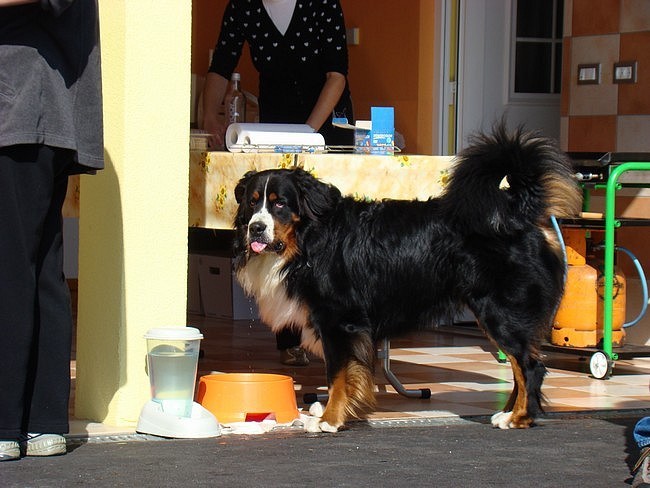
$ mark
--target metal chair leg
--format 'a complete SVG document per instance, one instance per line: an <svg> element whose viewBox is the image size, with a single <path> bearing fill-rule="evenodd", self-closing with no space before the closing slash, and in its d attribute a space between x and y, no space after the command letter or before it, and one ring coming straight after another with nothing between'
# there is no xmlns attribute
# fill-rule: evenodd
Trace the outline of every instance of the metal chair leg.
<svg viewBox="0 0 650 488"><path fill-rule="evenodd" d="M406 389L396 376L395 376L390 367L390 340L385 338L382 342L382 348L378 350L377 355L382 361L382 369L385 377L398 393L406 397L411 398L429 399L431 396L431 391L429 388L417 389Z"/></svg>
<svg viewBox="0 0 650 488"><path fill-rule="evenodd" d="M390 365L390 341L387 339L383 339L381 348L377 350L377 357L382 360L382 370L384 375L388 381L399 394L409 398L429 399L431 396L431 391L429 388L417 389L406 389L392 371ZM328 399L328 394L306 393L303 397L304 403L309 404L317 402L326 402Z"/></svg>

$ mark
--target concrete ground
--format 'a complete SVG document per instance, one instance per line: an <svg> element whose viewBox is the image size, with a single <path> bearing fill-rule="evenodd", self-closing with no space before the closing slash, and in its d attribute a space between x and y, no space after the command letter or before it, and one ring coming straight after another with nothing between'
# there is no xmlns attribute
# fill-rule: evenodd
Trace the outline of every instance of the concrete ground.
<svg viewBox="0 0 650 488"><path fill-rule="evenodd" d="M334 434L311 434L293 429L284 429L257 436L225 435L213 439L172 440L140 435L110 438L68 438L68 455L48 458L24 458L18 461L0 463L0 487L15 487L132 486L136 487L199 486L228 487L399 487L430 486L439 488L452 487L626 487L631 483L630 470L638 455L631 431L638 418L649 415L648 410L582 414L553 414L542 420L533 429L500 431L491 427L488 418L353 422L347 430Z"/></svg>

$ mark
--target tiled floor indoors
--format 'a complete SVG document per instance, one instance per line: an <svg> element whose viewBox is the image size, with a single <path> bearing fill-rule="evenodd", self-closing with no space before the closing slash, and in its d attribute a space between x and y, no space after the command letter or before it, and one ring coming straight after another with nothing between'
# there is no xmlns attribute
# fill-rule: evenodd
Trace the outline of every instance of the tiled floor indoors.
<svg viewBox="0 0 650 488"><path fill-rule="evenodd" d="M425 332L391 342L391 369L406 388L431 388L431 398L427 400L407 398L396 393L384 376L378 364L376 375L378 410L371 418L389 418L488 415L501 408L512 388L512 376L509 364L501 364L496 359L496 349L477 330L470 328L465 332L459 327L460 333ZM608 380L598 380L590 377L588 361L574 355L544 352L549 373L544 384L548 412L567 411L650 408L650 357L615 362L614 375ZM201 330L205 337L202 345L205 355L199 363L199 375L213 371L230 372L270 372L289 375L294 378L299 407L304 393L325 392L324 363L316 357L308 367L288 367L280 364L273 335L258 321L232 321L192 316L189 323Z"/></svg>
<svg viewBox="0 0 650 488"><path fill-rule="evenodd" d="M392 341L391 346L391 369L406 388L431 388L431 399L407 398L398 394L386 379L379 363L376 375L378 410L369 417L374 420L477 416L490 415L501 408L509 395L512 385L510 364L501 364L496 359L496 349L473 327L454 327L459 333L432 331ZM285 374L293 377L299 408L309 409L303 402L304 393L322 393L326 392L323 360L314 357L308 367L288 367L280 364L273 334L259 321L237 321L189 315L188 324L200 329L204 336L201 346L204 354L199 363L198 377L211 372L259 372ZM576 412L650 408L650 358L644 357L616 361L613 376L607 380L600 380L590 377L588 359L574 355L543 351L549 372L544 383L543 392L547 398L546 412ZM111 433L111 427L100 424L90 425L82 421L72 421L71 433L87 432L93 435Z"/></svg>

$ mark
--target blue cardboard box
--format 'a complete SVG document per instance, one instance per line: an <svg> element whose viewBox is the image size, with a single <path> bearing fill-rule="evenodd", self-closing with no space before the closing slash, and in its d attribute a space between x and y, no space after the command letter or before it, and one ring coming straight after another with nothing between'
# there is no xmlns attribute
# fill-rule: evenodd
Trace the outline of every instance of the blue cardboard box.
<svg viewBox="0 0 650 488"><path fill-rule="evenodd" d="M371 107L371 121L357 120L354 126L347 123L347 119L343 121L337 119L333 120L333 124L338 127L350 129L354 129L355 133L355 142L354 153L386 155L394 153L394 107Z"/></svg>
<svg viewBox="0 0 650 488"><path fill-rule="evenodd" d="M371 107L371 121L357 121L355 128L355 153L376 154L385 155L394 153L394 107Z"/></svg>
<svg viewBox="0 0 650 488"><path fill-rule="evenodd" d="M394 107L371 107L371 146L373 154L393 154L394 150ZM373 152L376 150L380 152Z"/></svg>

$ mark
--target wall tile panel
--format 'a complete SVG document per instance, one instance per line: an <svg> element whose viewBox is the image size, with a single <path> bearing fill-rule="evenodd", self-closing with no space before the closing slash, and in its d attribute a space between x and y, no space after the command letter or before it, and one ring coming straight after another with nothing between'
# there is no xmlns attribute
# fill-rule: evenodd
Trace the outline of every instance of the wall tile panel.
<svg viewBox="0 0 650 488"><path fill-rule="evenodd" d="M646 0L621 0L621 6L620 31L624 32L645 31L650 30L650 1Z"/></svg>
<svg viewBox="0 0 650 488"><path fill-rule="evenodd" d="M572 38L571 48L569 116L586 115L608 115L617 113L618 95L617 86L612 83L612 66L619 58L619 35L614 35L600 36L576 37ZM578 75L578 64L601 63L601 82L597 85L578 85L577 81Z"/></svg>
<svg viewBox="0 0 650 488"><path fill-rule="evenodd" d="M618 113L622 115L635 114L650 114L650 31L638 32L621 34L620 44L620 61L637 61L637 83L631 84L619 84L618 95ZM650 1L646 0L649 5Z"/></svg>
<svg viewBox="0 0 650 488"><path fill-rule="evenodd" d="M615 33L619 33L620 5L621 0L573 0L572 31L572 36L576 37L578 36L599 35Z"/></svg>
<svg viewBox="0 0 650 488"><path fill-rule="evenodd" d="M597 152L601 151L606 152L616 150L616 116L582 116L569 118L568 137L568 151L575 152Z"/></svg>
<svg viewBox="0 0 650 488"><path fill-rule="evenodd" d="M619 151L632 152L650 152L650 115L641 115L637 116L619 116L617 123L617 147Z"/></svg>

